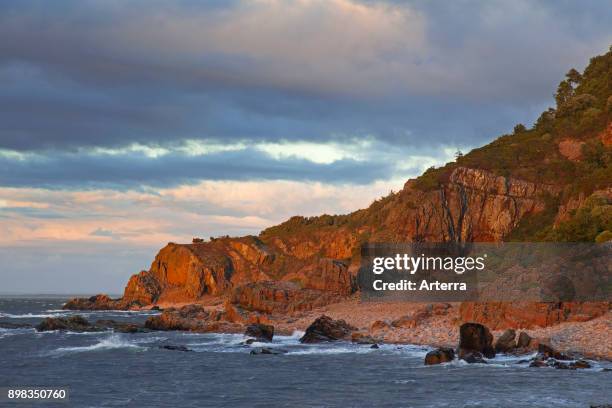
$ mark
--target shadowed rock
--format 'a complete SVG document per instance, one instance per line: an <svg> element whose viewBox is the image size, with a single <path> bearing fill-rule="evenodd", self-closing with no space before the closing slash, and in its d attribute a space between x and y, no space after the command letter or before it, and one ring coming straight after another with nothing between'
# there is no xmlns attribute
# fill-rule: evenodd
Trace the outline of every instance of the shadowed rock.
<svg viewBox="0 0 612 408"><path fill-rule="evenodd" d="M273 338L274 334L274 326L270 325L260 324L250 324L246 329L244 335L248 337L253 337L256 341L263 342L271 342Z"/></svg>
<svg viewBox="0 0 612 408"><path fill-rule="evenodd" d="M162 345L158 347L161 349L174 351L189 352L194 351L182 345Z"/></svg>
<svg viewBox="0 0 612 408"><path fill-rule="evenodd" d="M492 345L493 337L488 328L478 323L464 323L460 328L459 358L464 359L464 357L471 353L476 352L481 353L484 357L489 358L495 357L495 351Z"/></svg>
<svg viewBox="0 0 612 408"><path fill-rule="evenodd" d="M511 351L516 348L516 344L515 340L516 334L515 330L511 329L508 329L498 338L495 344L495 351L504 353Z"/></svg>
<svg viewBox="0 0 612 408"><path fill-rule="evenodd" d="M521 332L519 335L517 345L518 348L522 348L525 349L529 347L532 340L532 338L525 332Z"/></svg>
<svg viewBox="0 0 612 408"><path fill-rule="evenodd" d="M79 315L75 315L67 318L45 318L41 323L36 326L36 331L51 331L58 330L65 331L84 332L101 331L105 329L90 324L86 319Z"/></svg>
<svg viewBox="0 0 612 408"><path fill-rule="evenodd" d="M350 339L351 332L357 329L343 320L335 320L325 315L323 315L316 319L307 329L304 335L300 340L301 343L313 343L326 342Z"/></svg>

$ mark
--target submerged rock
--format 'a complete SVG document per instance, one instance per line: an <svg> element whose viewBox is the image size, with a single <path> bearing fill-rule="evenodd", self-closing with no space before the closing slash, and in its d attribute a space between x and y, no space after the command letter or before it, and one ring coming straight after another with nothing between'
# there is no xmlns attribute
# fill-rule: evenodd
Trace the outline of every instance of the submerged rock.
<svg viewBox="0 0 612 408"><path fill-rule="evenodd" d="M577 369L583 369L592 368L592 365L588 362L584 360L578 360L570 364L570 366Z"/></svg>
<svg viewBox="0 0 612 408"><path fill-rule="evenodd" d="M349 340L352 331L357 329L343 320L334 320L328 316L323 315L316 319L306 330L305 334L300 340L301 343L314 343L335 341L342 340Z"/></svg>
<svg viewBox="0 0 612 408"><path fill-rule="evenodd" d="M244 335L248 337L251 337L260 342L271 342L273 338L274 334L274 326L257 323L258 324L252 324L247 326Z"/></svg>
<svg viewBox="0 0 612 408"><path fill-rule="evenodd" d="M487 362L484 358L483 354L479 352L475 351L471 351L463 354L462 359L468 363L472 364L476 363L487 364Z"/></svg>
<svg viewBox="0 0 612 408"><path fill-rule="evenodd" d="M253 355L265 354L272 355L276 355L283 354L287 353L287 351L282 349L262 348L258 349L251 350L250 354Z"/></svg>
<svg viewBox="0 0 612 408"><path fill-rule="evenodd" d="M439 364L452 361L455 357L455 353L453 348L442 347L435 350L428 352L425 358L424 365L432 365Z"/></svg>
<svg viewBox="0 0 612 408"><path fill-rule="evenodd" d="M369 348L374 349L378 349L380 348L378 344L374 343L376 344L371 345L371 347Z"/></svg>
<svg viewBox="0 0 612 408"><path fill-rule="evenodd" d="M189 352L193 351L193 350L186 347L187 346L179 345L162 345L158 347L161 349L175 351Z"/></svg>
<svg viewBox="0 0 612 408"><path fill-rule="evenodd" d="M495 350L492 345L493 337L488 328L478 323L463 323L460 328L459 358L464 359L464 356L474 352L480 353L487 358L495 358Z"/></svg>

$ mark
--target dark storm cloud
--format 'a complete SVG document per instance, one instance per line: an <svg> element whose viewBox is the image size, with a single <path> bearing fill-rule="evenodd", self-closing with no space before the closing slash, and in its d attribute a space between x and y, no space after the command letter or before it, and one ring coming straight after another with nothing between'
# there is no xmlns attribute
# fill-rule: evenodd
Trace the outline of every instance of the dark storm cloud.
<svg viewBox="0 0 612 408"><path fill-rule="evenodd" d="M287 180L363 183L388 178L394 170L393 164L386 161L359 162L351 159L338 160L330 164L320 164L298 158L282 159L272 159L267 154L249 149L196 156L172 153L154 159L140 154L104 155L77 153L53 152L41 157L22 159L0 156L0 185L11 187L27 186L31 187L58 188L92 187L133 188L143 185L165 187L202 180Z"/></svg>
<svg viewBox="0 0 612 408"><path fill-rule="evenodd" d="M66 1L11 0L0 2L0 148L47 155L46 162L1 163L5 170L16 171L17 177L1 176L5 185L75 185L81 182L166 185L173 176L180 180L274 178L365 181L370 170L378 177L386 172L371 161L318 165L304 161L277 161L260 155L239 157L249 165L234 166L222 156L193 158L114 158L111 166L90 154L80 159L71 153L87 147L119 147L134 144L171 146L187 139L213 140L222 143L276 141L345 142L367 136L409 153L412 148L479 145L512 128L516 121L530 123L550 101L557 82L571 66L582 68L590 56L605 51L612 40L612 10L606 2L535 1L379 2L320 1L291 3L265 2Z"/></svg>

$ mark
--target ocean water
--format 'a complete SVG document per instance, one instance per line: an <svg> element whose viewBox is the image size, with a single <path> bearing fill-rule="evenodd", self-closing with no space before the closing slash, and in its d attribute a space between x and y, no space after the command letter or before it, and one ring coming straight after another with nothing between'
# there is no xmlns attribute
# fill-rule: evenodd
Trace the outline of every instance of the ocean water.
<svg viewBox="0 0 612 408"><path fill-rule="evenodd" d="M69 387L69 401L65 403L14 403L0 402L0 406L152 407L463 407L588 407L592 404L612 403L612 372L601 371L612 363L594 362L594 368L574 371L548 368L529 368L516 357L500 355L486 365L457 362L436 366L423 366L423 359L429 348L409 345L382 345L380 349L346 343L303 345L299 343L300 332L287 336L275 336L273 343L264 346L288 350L284 355L251 355L249 351L263 344L242 345L243 336L230 334L196 334L177 332L158 332L137 334L48 332L43 334L27 329L0 329L0 387ZM43 317L80 314L90 320L107 319L142 322L154 312L67 312L60 309L66 298L0 298L0 321L16 323L38 323ZM194 352L172 351L158 348L167 344L187 346Z"/></svg>

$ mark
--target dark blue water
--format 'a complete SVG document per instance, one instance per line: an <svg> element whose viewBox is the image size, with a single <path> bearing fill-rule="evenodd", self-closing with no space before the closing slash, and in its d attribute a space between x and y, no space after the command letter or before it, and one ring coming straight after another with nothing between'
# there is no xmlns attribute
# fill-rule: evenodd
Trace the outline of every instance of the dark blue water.
<svg viewBox="0 0 612 408"><path fill-rule="evenodd" d="M306 346L298 343L299 332L292 336L276 336L272 346L290 351L282 355L250 355L250 347L241 345L242 336L225 334L194 334L175 332L160 332L136 334L100 333L37 333L32 329L0 329L0 387L15 386L70 387L70 402L56 406L96 407L348 407L587 407L591 404L612 403L612 372L602 372L602 367L611 367L610 363L595 363L595 369L577 371L527 368L526 364L517 364L517 358L503 356L490 360L490 365L469 365L457 362L441 366L423 366L423 357L429 349L417 346L384 345L378 350L363 346L344 343ZM0 298L0 320L16 323L38 323L43 317L76 314L59 310L65 298ZM145 313L110 312L80 313L91 321L101 318L144 321ZM158 347L165 344L185 345L195 352L164 351ZM30 406L21 403L7 406ZM33 406L50 406L47 402Z"/></svg>

